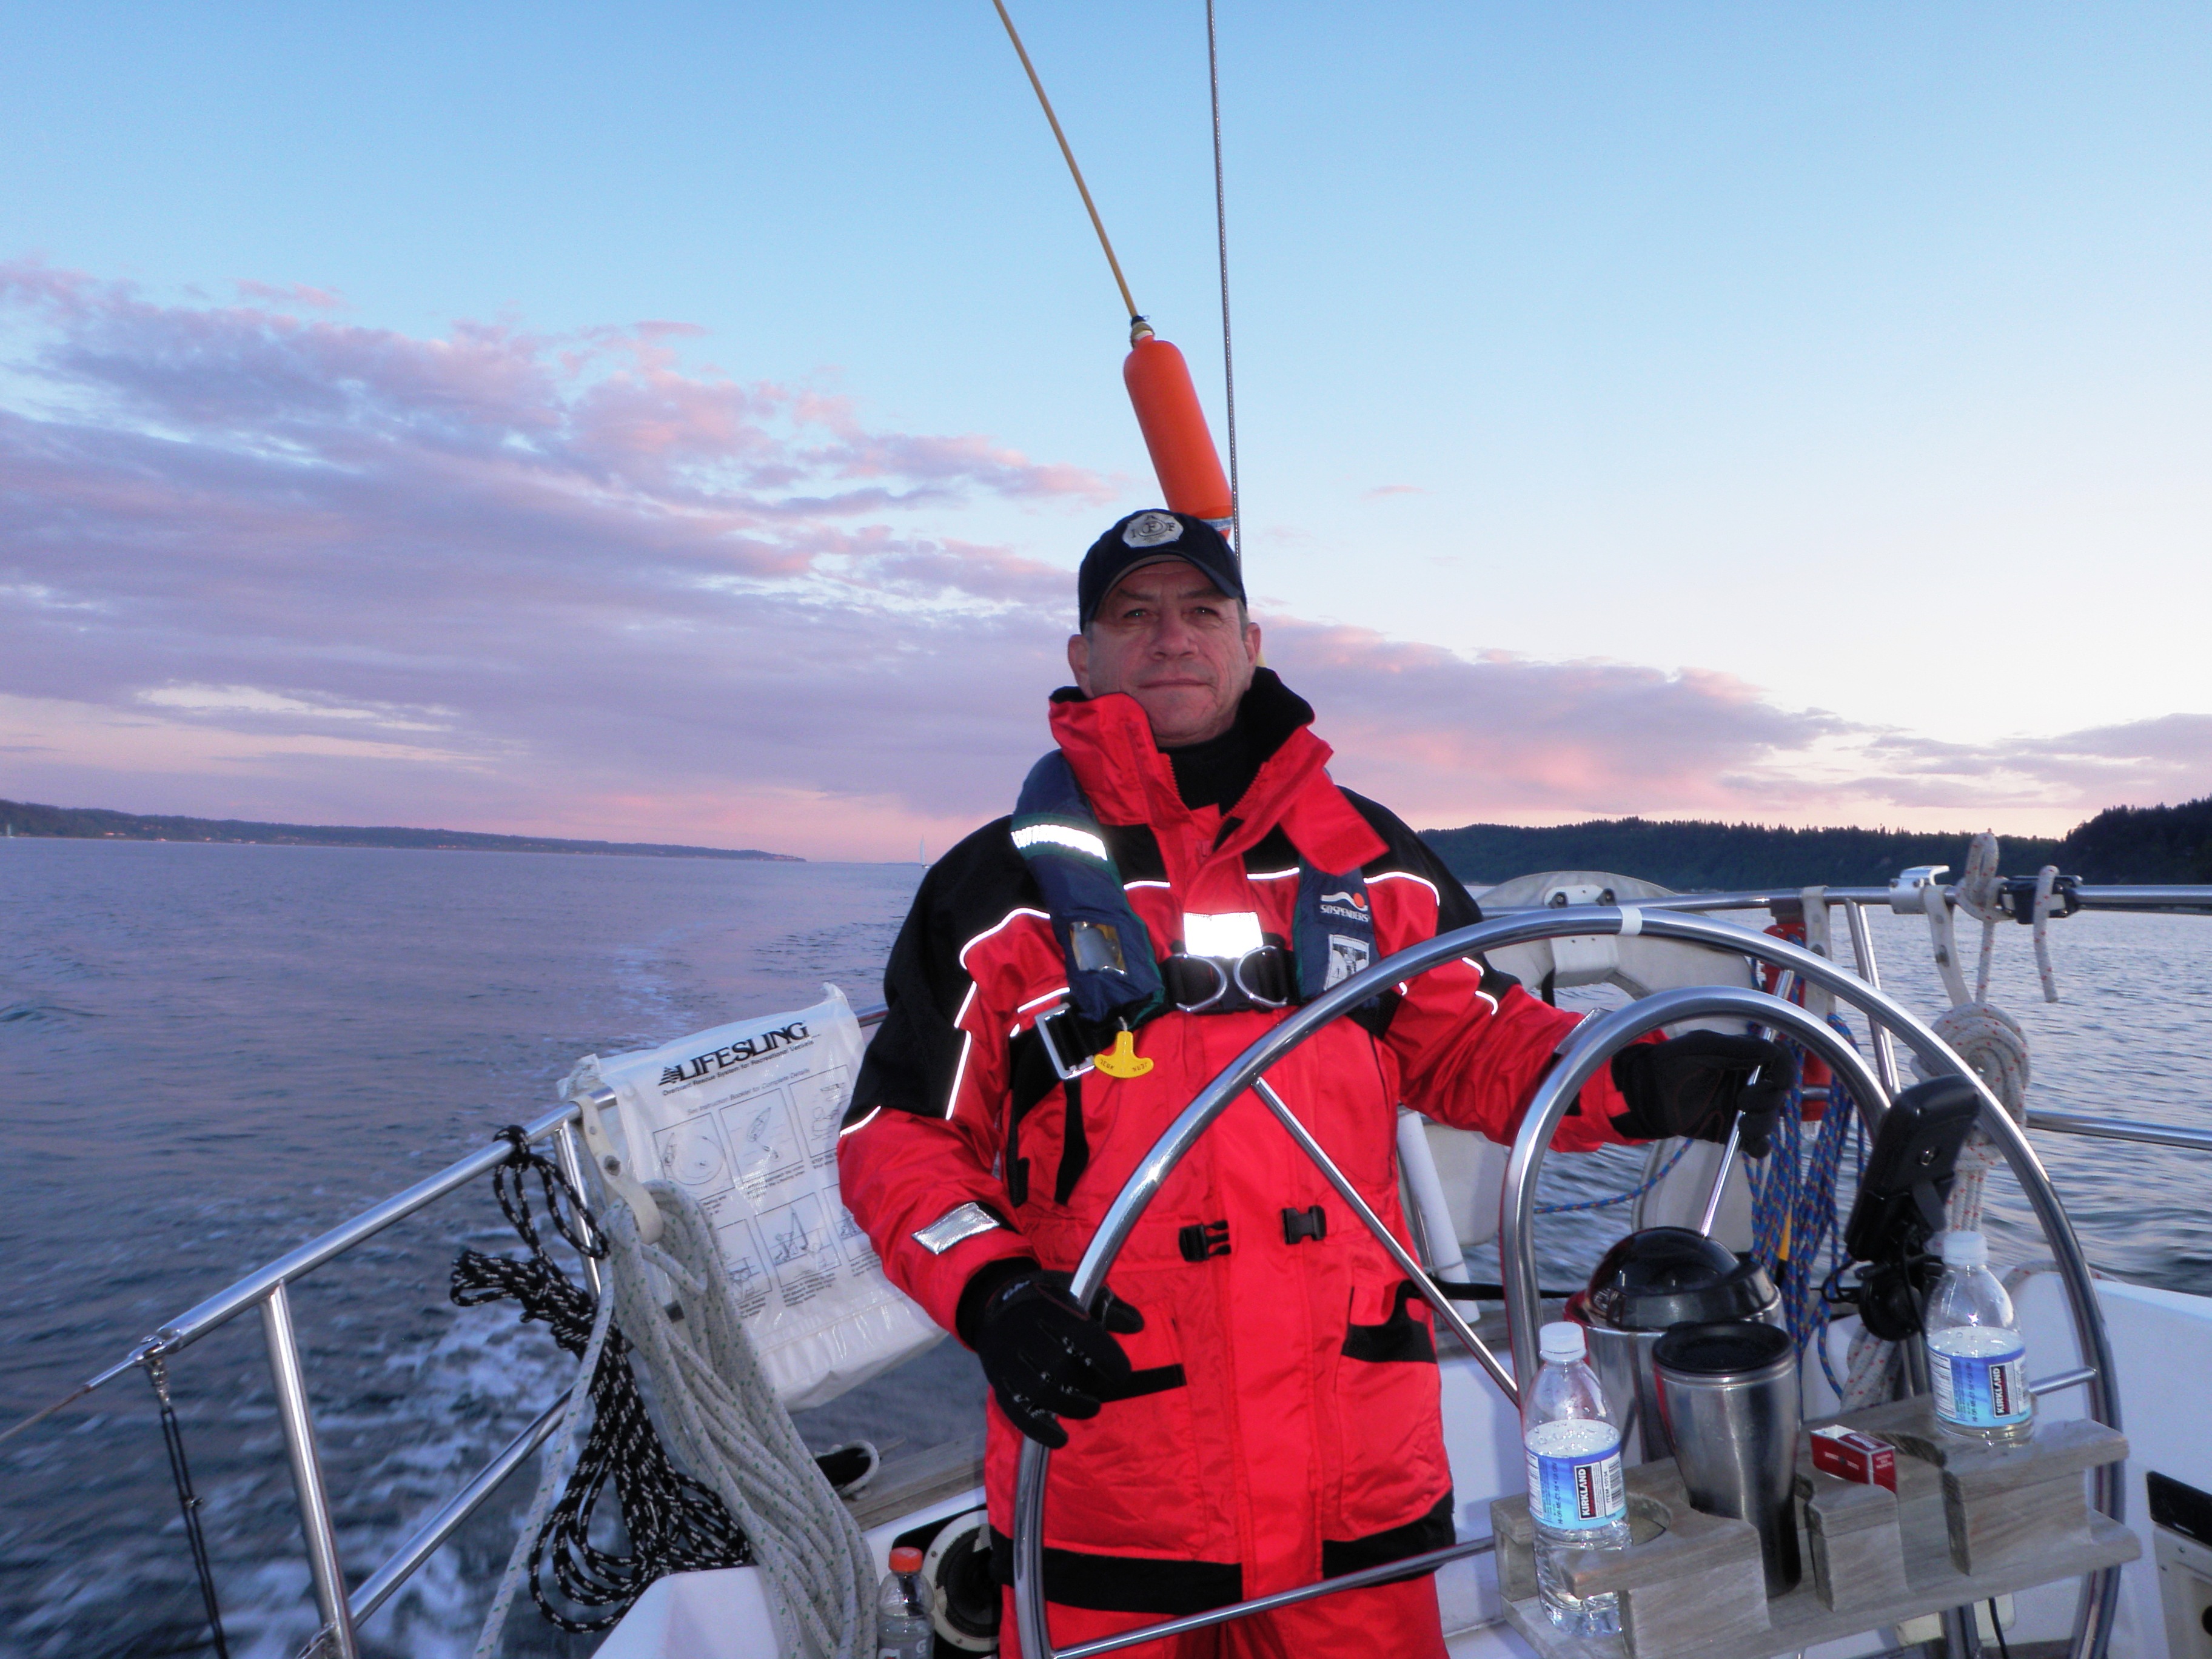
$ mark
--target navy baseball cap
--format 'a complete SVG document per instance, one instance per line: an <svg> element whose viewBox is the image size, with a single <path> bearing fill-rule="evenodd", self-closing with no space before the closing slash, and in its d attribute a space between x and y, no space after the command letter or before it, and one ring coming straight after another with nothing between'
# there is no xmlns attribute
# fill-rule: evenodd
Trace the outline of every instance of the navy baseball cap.
<svg viewBox="0 0 2212 1659"><path fill-rule="evenodd" d="M1183 560L1205 574L1223 594L1243 602L1246 599L1238 559L1224 538L1208 521L1193 515L1159 509L1146 509L1127 515L1106 531L1085 553L1079 574L1079 629L1087 628L1104 599L1124 575L1141 566L1173 560Z"/></svg>

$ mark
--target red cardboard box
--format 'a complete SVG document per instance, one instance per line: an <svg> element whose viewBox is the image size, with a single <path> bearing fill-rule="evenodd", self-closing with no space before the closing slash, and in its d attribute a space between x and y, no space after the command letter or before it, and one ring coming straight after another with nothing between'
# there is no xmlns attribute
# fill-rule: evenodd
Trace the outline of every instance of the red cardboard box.
<svg viewBox="0 0 2212 1659"><path fill-rule="evenodd" d="M1827 1425L1814 1429L1810 1435L1812 1460L1816 1468L1835 1477L1861 1484L1875 1485L1896 1492L1896 1453L1893 1446L1882 1439L1838 1425Z"/></svg>

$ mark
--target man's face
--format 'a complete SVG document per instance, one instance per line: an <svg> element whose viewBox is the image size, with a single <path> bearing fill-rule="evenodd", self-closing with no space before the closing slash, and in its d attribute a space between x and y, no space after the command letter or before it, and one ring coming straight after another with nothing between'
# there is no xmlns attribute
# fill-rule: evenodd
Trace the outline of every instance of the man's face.
<svg viewBox="0 0 2212 1659"><path fill-rule="evenodd" d="M1261 629L1240 619L1240 607L1193 565L1179 560L1139 567L1119 581L1099 606L1088 632L1068 639L1068 663L1078 686L1090 697L1121 691L1134 697L1147 715L1156 743L1163 749L1182 747L1219 736L1233 725L1239 702L1251 683L1261 647Z"/></svg>

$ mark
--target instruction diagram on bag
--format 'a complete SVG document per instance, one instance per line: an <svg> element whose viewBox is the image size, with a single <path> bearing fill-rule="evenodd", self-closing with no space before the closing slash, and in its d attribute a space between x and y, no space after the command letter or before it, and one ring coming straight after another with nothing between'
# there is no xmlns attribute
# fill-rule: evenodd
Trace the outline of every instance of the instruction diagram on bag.
<svg viewBox="0 0 2212 1659"><path fill-rule="evenodd" d="M825 1000L792 1013L719 1026L645 1051L580 1060L563 1092L601 1083L615 1093L620 1152L651 1182L665 1182L698 1205L711 1228L736 1305L779 1396L794 1410L830 1398L939 1340L938 1327L884 1276L881 1261L840 1199L836 1146L866 1046L860 1023L842 991L825 986Z"/></svg>
<svg viewBox="0 0 2212 1659"><path fill-rule="evenodd" d="M618 1096L625 1137L651 1145L653 1175L679 1186L699 1201L711 1220L741 1311L750 1320L774 1303L795 1310L815 1300L851 1273L874 1274L881 1265L836 1194L836 1134L850 1096L859 1045L851 1014L841 1001L776 1021L716 1029L666 1048L607 1062L602 1070Z"/></svg>

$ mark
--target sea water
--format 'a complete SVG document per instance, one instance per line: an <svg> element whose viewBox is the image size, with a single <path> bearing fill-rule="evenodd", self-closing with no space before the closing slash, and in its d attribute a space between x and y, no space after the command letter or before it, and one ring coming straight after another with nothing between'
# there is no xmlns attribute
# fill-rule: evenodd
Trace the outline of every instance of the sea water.
<svg viewBox="0 0 2212 1659"><path fill-rule="evenodd" d="M831 980L862 1004L880 1000L881 966L921 873L919 867L31 840L0 842L0 1057L10 1103L0 1181L0 1426L58 1396L205 1294L553 1105L553 1086L580 1054L632 1049L744 1014L807 1006ZM566 1386L574 1362L507 1304L463 1311L446 1297L455 1250L518 1251L485 1181L296 1283L292 1297L344 1563L355 1583ZM136 1372L0 1448L0 1656L90 1659L201 1650L205 1638L149 1386ZM292 1659L313 1633L312 1598L258 1320L249 1313L175 1357L170 1367L234 1656ZM468 1654L532 1484L526 1470L368 1624L364 1649L374 1659L436 1659ZM950 1341L801 1422L820 1448L865 1431L916 1450L980 1431L983 1386L970 1354ZM525 1605L509 1622L508 1653L584 1654L595 1642L561 1636Z"/></svg>
<svg viewBox="0 0 2212 1659"><path fill-rule="evenodd" d="M45 1406L206 1293L551 1105L552 1086L580 1054L634 1048L741 1015L805 1006L828 979L870 1002L918 867L17 839L0 842L0 1061L8 1082L7 1154L0 1159L0 1420ZM445 1299L453 1251L517 1248L484 1185L393 1229L295 1286L295 1306L345 1563L356 1581L551 1399L574 1364L504 1305L464 1313ZM198 1649L198 1606L149 1389L133 1374L0 1448L0 1659L100 1659ZM2212 1055L2212 920L2081 915L2052 927L2064 1004L2042 1005L2021 929L2002 933L1994 996L2030 1030L2041 1104L2200 1127ZM257 1322L245 1317L180 1354L171 1367L234 1648L245 1659L290 1659L313 1632L307 1572ZM2212 1218L2192 1202L2208 1165L2180 1151L2038 1137L2093 1260L2124 1278L2212 1293ZM502 1565L529 1482L518 1479L367 1626L371 1659L466 1655ZM823 1447L864 1430L920 1449L976 1431L983 1393L970 1356L953 1342L805 1419L810 1442ZM1871 915L1892 984L1923 1012L1938 1006L1921 919ZM1579 1279L1620 1227L1618 1211L1547 1218L1543 1272ZM1642 1155L1626 1151L1547 1163L1545 1197L1593 1197L1634 1182ZM2033 1224L1996 1183L1989 1222L2001 1260L2027 1254ZM509 1652L584 1653L526 1610L510 1622Z"/></svg>

